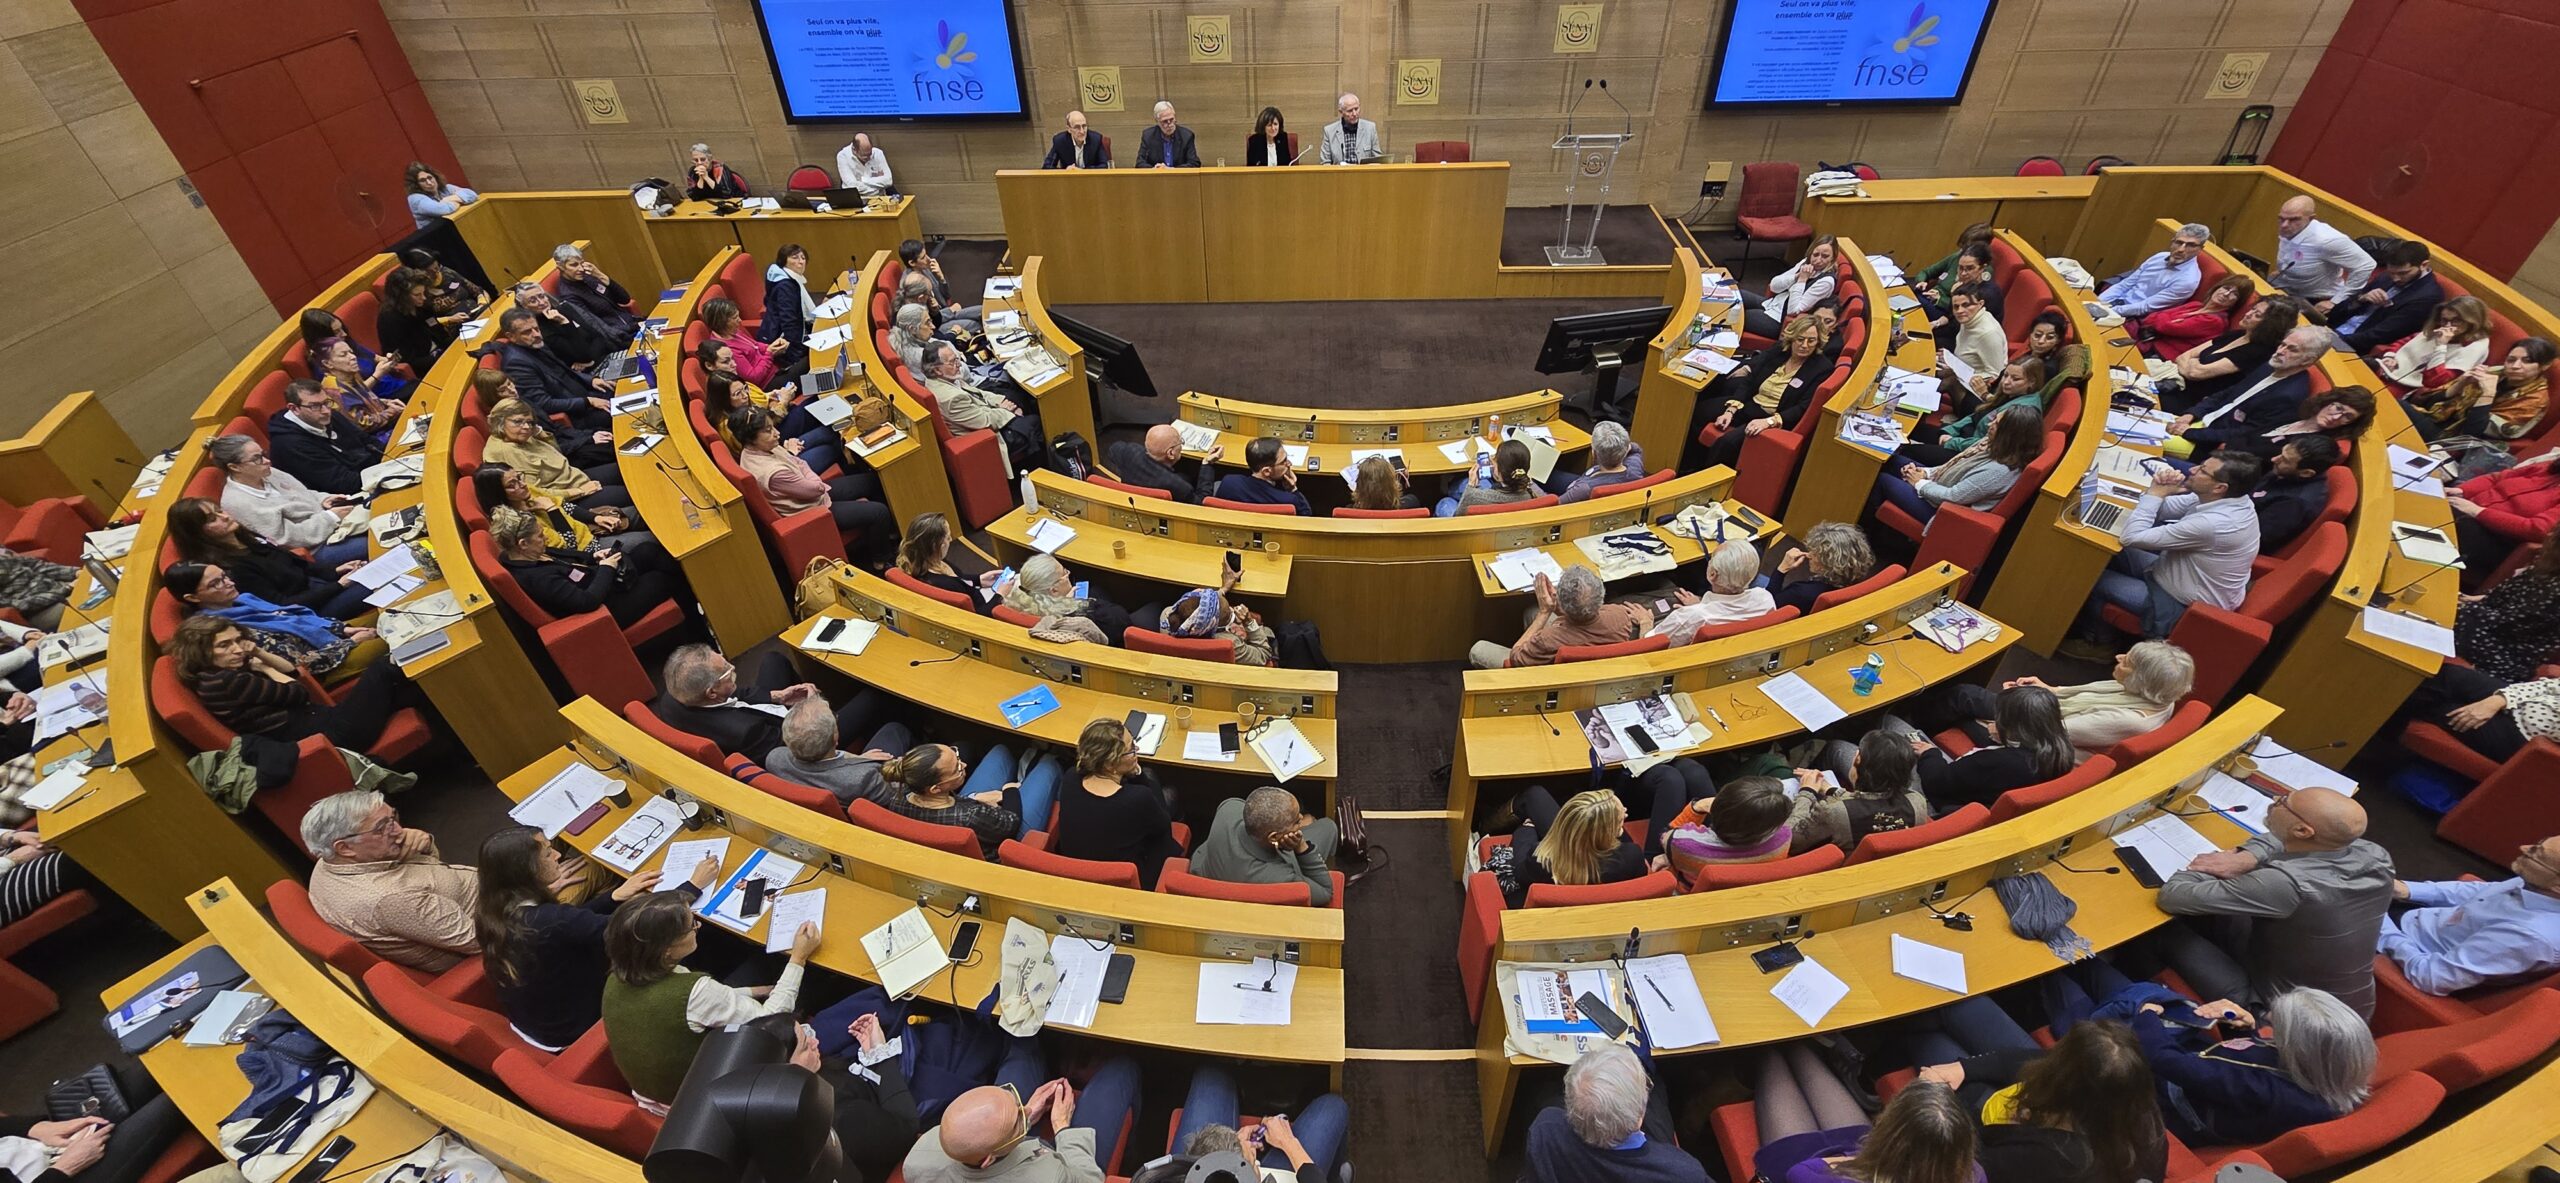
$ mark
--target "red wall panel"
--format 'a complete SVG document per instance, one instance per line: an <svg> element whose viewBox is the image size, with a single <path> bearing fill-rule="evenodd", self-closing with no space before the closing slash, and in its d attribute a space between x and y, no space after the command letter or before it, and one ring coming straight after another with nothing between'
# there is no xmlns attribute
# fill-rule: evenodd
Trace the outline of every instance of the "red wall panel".
<svg viewBox="0 0 2560 1183"><path fill-rule="evenodd" d="M2267 160L2410 229L2493 274L2510 278L2560 217L2560 92L2548 84L2549 62L2560 58L2560 5L2547 0L2357 0L2342 23Z"/></svg>
<svg viewBox="0 0 2560 1183"><path fill-rule="evenodd" d="M73 0L88 25L280 313L297 306L375 251L410 232L401 169L411 159L428 161L463 183L449 146L376 0Z"/></svg>

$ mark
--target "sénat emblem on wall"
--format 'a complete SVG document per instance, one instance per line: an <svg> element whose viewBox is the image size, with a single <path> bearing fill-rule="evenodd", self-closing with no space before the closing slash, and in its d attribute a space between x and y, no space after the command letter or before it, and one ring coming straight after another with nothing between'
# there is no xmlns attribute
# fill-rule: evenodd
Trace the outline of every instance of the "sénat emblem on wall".
<svg viewBox="0 0 2560 1183"><path fill-rule="evenodd" d="M1597 3L1568 3L1558 5L1554 35L1554 53L1595 53L1603 6Z"/></svg>
<svg viewBox="0 0 2560 1183"><path fill-rule="evenodd" d="M2209 79L2203 97L2207 99L2245 99L2253 92L2255 84L2269 62L2271 54L2264 52L2226 53L2219 68Z"/></svg>
<svg viewBox="0 0 2560 1183"><path fill-rule="evenodd" d="M1193 64L1223 64L1232 62L1231 17L1223 15L1211 16L1191 16L1187 18L1189 59Z"/></svg>
<svg viewBox="0 0 2560 1183"><path fill-rule="evenodd" d="M1082 66L1077 68L1083 107L1089 111L1119 111L1124 109L1120 67L1114 66Z"/></svg>
<svg viewBox="0 0 2560 1183"><path fill-rule="evenodd" d="M614 81L610 79L580 79L571 81L574 96L586 123L591 125L606 124L625 124L629 122L627 112Z"/></svg>
<svg viewBox="0 0 2560 1183"><path fill-rule="evenodd" d="M1396 63L1395 106L1422 106L1439 105L1442 59L1401 59Z"/></svg>

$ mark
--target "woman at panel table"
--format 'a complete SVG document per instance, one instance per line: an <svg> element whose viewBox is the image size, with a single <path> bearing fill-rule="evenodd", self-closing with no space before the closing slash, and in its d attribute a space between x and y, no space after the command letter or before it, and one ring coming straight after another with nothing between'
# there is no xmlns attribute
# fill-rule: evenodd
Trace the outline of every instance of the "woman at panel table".
<svg viewBox="0 0 2560 1183"><path fill-rule="evenodd" d="M952 539L947 517L939 512L929 512L917 516L910 524L897 558L898 568L908 576L937 589L963 596L978 615L990 615L993 603L989 593L1001 574L1000 570L987 572L973 581L959 575L947 561Z"/></svg>
<svg viewBox="0 0 2560 1183"><path fill-rule="evenodd" d="M1762 1145L1754 1159L1760 1177L1785 1183L1981 1183L1984 1174L1975 1161L1977 1134L1973 1119L1950 1090L1931 1082L1916 1082L1896 1095L1869 1124L1864 1111L1808 1044L1800 1042L1761 1052L1754 1093L1754 1112Z"/></svg>
<svg viewBox="0 0 2560 1183"><path fill-rule="evenodd" d="M394 270L385 281L376 321L376 337L388 355L395 356L415 373L429 369L458 338L459 325L469 319L468 313L437 314L429 305L429 273L404 267Z"/></svg>
<svg viewBox="0 0 2560 1183"><path fill-rule="evenodd" d="M2361 386L2341 386L2309 395L2296 418L2259 432L2225 440L2218 449L2199 449L2189 457L2195 462L2218 452L2245 452L2271 461L2290 441L2317 434L2344 445L2362 436L2373 423L2377 399L2373 391Z"/></svg>
<svg viewBox="0 0 2560 1183"><path fill-rule="evenodd" d="M351 626L298 605L280 605L242 591L223 566L182 561L169 567L162 577L165 589L180 600L187 614L201 613L226 619L247 629L259 648L334 682L356 674L383 652L373 628Z"/></svg>
<svg viewBox="0 0 2560 1183"><path fill-rule="evenodd" d="M1954 453L1935 465L1924 465L1913 457L1913 449L1926 445L1906 446L1899 470L1878 472L1876 488L1880 500L1895 505L1924 525L1932 520L1941 505L1952 504L1986 512L2001 502L2042 448L2044 432L2043 414L2031 403L2019 400L1994 416L1987 439ZM2033 389L2031 360L2006 366L2001 379L2004 390L2013 385L2022 393Z"/></svg>
<svg viewBox="0 0 2560 1183"><path fill-rule="evenodd" d="M317 701L296 677L293 664L260 648L239 624L215 616L200 615L183 622L168 647L178 673L214 717L233 730L294 743L307 736L324 735L336 747L362 751L378 740L393 713L411 707L433 712L422 693L389 661L367 665L335 702Z"/></svg>
<svg viewBox="0 0 2560 1183"><path fill-rule="evenodd" d="M1869 834L1910 828L1930 819L1929 803L1920 791L1917 775L1918 754L1909 741L1911 732L1877 729L1854 744L1838 740L1829 741L1816 761L1820 767L1795 769L1800 788L1787 823L1791 832L1791 854L1801 854L1827 842L1849 852Z"/></svg>
<svg viewBox="0 0 2560 1183"><path fill-rule="evenodd" d="M475 927L484 966L513 1032L531 1044L553 1054L565 1049L600 1020L603 988L608 975L606 941L609 919L620 903L657 889L663 871L653 869L631 876L608 893L593 893L584 906L560 902L559 893L586 884L593 872L585 857L567 858L533 826L509 826L491 835L479 849ZM706 856L671 890L690 902L717 880L720 860Z"/></svg>
<svg viewBox="0 0 2560 1183"><path fill-rule="evenodd" d="M377 444L385 442L404 409L404 403L386 398L373 379L367 375L355 343L350 338L334 337L323 340L311 353L311 366L322 386L337 398L343 412L362 430L371 434Z"/></svg>
<svg viewBox="0 0 2560 1183"><path fill-rule="evenodd" d="M1077 744L1076 776L1056 792L1058 822L1050 837L1050 852L1067 857L1098 861L1135 863L1143 889L1154 890L1164 860L1184 854L1173 833L1170 793L1139 760L1132 738L1120 720L1097 719L1084 726ZM1033 824L1047 824L1044 816Z"/></svg>
<svg viewBox="0 0 2560 1183"><path fill-rule="evenodd" d="M601 543L629 555L636 569L660 567L674 568L674 562L648 530L638 524L635 512L627 506L568 506L534 489L524 475L501 463L485 461L471 479L485 513L507 506L533 515L541 526L546 547L594 552Z"/></svg>
<svg viewBox="0 0 2560 1183"><path fill-rule="evenodd" d="M490 434L483 447L484 462L500 463L522 474L531 488L556 501L590 509L603 506L629 507L632 502L615 461L581 469L566 456L547 427L543 414L517 397L513 382L499 369L474 370L474 387L489 404L487 418Z"/></svg>
<svg viewBox="0 0 2560 1183"><path fill-rule="evenodd" d="M1133 621L1131 612L1102 597L1078 595L1068 569L1052 555L1038 553L1026 559L1013 583L1001 588L1000 601L1009 608L1044 620L1053 617L1080 617L1089 621L1101 632L1108 644L1122 645L1124 632Z"/></svg>
<svg viewBox="0 0 2560 1183"><path fill-rule="evenodd" d="M169 510L170 536L184 561L218 566L229 572L241 591L280 605L305 607L337 621L351 620L373 610L363 600L371 591L349 577L365 560L351 560L334 568L323 568L293 550L279 546L245 529L215 502L201 498L183 498Z"/></svg>
<svg viewBox="0 0 2560 1183"><path fill-rule="evenodd" d="M2193 299L2139 318L2139 349L2147 358L2174 359L2214 340L2230 328L2235 309L2241 308L2255 289L2248 276L2229 274Z"/></svg>
<svg viewBox="0 0 2560 1183"><path fill-rule="evenodd" d="M879 803L894 812L917 821L968 828L976 837L985 858L994 859L1003 840L1020 838L1031 831L1030 817L1037 816L1044 825L1065 774L1065 764L1055 755L1044 756L1016 779L1019 764L1011 749L1000 744L988 749L973 768L951 744L919 744L882 768L885 792Z"/></svg>
<svg viewBox="0 0 2560 1183"><path fill-rule="evenodd" d="M2492 327L2488 307L2477 298L2465 295L2447 299L2432 312L2426 328L2386 347L2372 362L2393 393L2405 397L2416 392L2438 390L2487 361Z"/></svg>
<svg viewBox="0 0 2560 1183"><path fill-rule="evenodd" d="M850 473L823 481L800 456L801 442L783 440L770 414L758 407L749 406L733 409L726 422L742 446L737 456L740 467L757 482L778 516L823 506L828 510L851 558L874 572L886 569L894 557L899 542L895 517L881 500L878 478L867 472Z"/></svg>
<svg viewBox="0 0 2560 1183"><path fill-rule="evenodd" d="M2038 678L2023 676L2004 683L2001 690L2032 686L2050 691L2057 699L2065 733L2081 759L2133 737L2153 731L2166 722L2193 688L2194 660L2184 649L2167 641L2151 640L2137 643L2116 657L2109 679L2075 685L2049 686ZM1992 727L2000 697L1983 686L1962 682L1953 691L1953 700L1961 717L1958 723L1978 746L1996 742Z"/></svg>
<svg viewBox="0 0 2560 1183"><path fill-rule="evenodd" d="M533 514L502 506L492 510L488 532L504 566L529 598L553 616L573 616L603 607L617 624L629 626L663 603L685 604L690 599L679 576L662 568L640 569L622 552L606 546L589 551L547 547L541 521Z"/></svg>
<svg viewBox="0 0 2560 1183"><path fill-rule="evenodd" d="M810 366L810 352L805 342L818 319L817 304L807 279L808 252L799 243L786 243L777 250L775 261L765 271L766 286L763 318L754 336L769 345L779 343L786 347L773 356L781 373L787 374L805 373Z"/></svg>
<svg viewBox="0 0 2560 1183"><path fill-rule="evenodd" d="M2270 295L2254 300L2233 325L2232 329L2174 359L2173 363L2184 388L2178 391L2162 391L2160 407L2173 414L2182 413L2222 392L2237 376L2255 370L2272 356L2287 334L2301 323L2300 305L2286 297Z"/></svg>
<svg viewBox="0 0 2560 1183"><path fill-rule="evenodd" d="M1989 996L1977 995L1927 1015L1919 1029L1902 1035L1922 1080L1949 1087L1979 1123L1978 1159L1990 1183L2039 1183L2064 1179L2111 1183L2165 1179L2168 1148L2154 1077L2138 1039L2123 1022L2099 1021L2076 1023L2050 1050L2039 1046Z"/></svg>
<svg viewBox="0 0 2560 1183"><path fill-rule="evenodd" d="M379 357L356 339L343 320L331 310L315 307L304 309L299 318L299 330L306 350L307 366L315 379L321 376L322 369L317 360L323 344L333 338L346 341L355 353L360 374L372 384L373 392L381 398L396 399L414 379L415 371L407 368L403 359Z"/></svg>
<svg viewBox="0 0 2560 1183"><path fill-rule="evenodd" d="M1288 166L1296 163L1289 149L1289 141L1282 113L1274 106L1266 106L1256 118L1253 133L1247 137L1244 161L1245 166Z"/></svg>
<svg viewBox="0 0 2560 1183"><path fill-rule="evenodd" d="M699 315L709 334L707 340L716 340L729 346L733 353L734 373L760 388L778 386L784 379L780 358L790 347L784 340L760 341L746 327L740 305L723 296L706 301L701 307Z"/></svg>
<svg viewBox="0 0 2560 1183"><path fill-rule="evenodd" d="M1997 693L1989 736L1994 742L1951 759L1926 738L1910 731L1905 738L1917 757L1920 785L1934 812L1942 815L1968 804L1990 805L2007 791L2042 783L2067 774L2080 759L2063 724L2057 696L2041 686L2014 685Z"/></svg>
<svg viewBox="0 0 2560 1183"><path fill-rule="evenodd" d="M1808 315L1794 318L1775 334L1777 342L1720 379L1717 386L1702 398L1696 426L1715 423L1724 433L1701 457L1702 464L1737 465L1746 438L1770 427L1786 427L1799 419L1836 364L1836 359L1822 352L1821 323Z"/></svg>
<svg viewBox="0 0 2560 1183"><path fill-rule="evenodd" d="M610 973L603 987L600 1011L614 1063L643 1109L664 1116L709 1029L795 1010L807 962L822 943L817 924L804 922L794 934L785 967L761 1000L751 991L695 972L679 963L696 950L701 919L692 912L693 900L679 892L660 891L640 895L618 905L607 923L604 940Z"/></svg>
<svg viewBox="0 0 2560 1183"><path fill-rule="evenodd" d="M1757 308L1746 307L1744 326L1747 333L1762 337L1777 337L1784 324L1805 313L1816 303L1833 295L1837 280L1836 240L1830 234L1812 238L1804 259L1794 267L1779 273L1771 280L1768 299Z"/></svg>
<svg viewBox="0 0 2560 1183"><path fill-rule="evenodd" d="M2477 365L2439 388L2408 396L2403 400L2420 432L2437 443L2437 451L2453 455L2468 469L2479 462L2461 453L2476 449L2507 454L2513 441L2532 431L2542 421L2548 406L2549 368L2560 352L2550 340L2530 336L2511 344L2499 366Z"/></svg>

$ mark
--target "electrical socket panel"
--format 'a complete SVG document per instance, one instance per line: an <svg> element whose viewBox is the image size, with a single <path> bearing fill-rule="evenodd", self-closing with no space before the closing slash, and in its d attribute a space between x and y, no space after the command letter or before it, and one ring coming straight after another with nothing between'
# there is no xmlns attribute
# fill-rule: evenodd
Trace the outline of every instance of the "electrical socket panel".
<svg viewBox="0 0 2560 1183"><path fill-rule="evenodd" d="M946 913L955 912L968 893L963 889L947 884L910 876L892 874L890 883L891 889L899 898L917 902L930 910Z"/></svg>

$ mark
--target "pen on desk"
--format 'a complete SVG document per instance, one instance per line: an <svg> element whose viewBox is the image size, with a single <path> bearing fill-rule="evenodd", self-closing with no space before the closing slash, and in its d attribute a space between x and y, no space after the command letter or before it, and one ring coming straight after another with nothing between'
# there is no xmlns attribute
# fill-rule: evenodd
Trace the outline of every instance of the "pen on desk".
<svg viewBox="0 0 2560 1183"><path fill-rule="evenodd" d="M1657 982L1647 977L1646 984L1651 987L1665 1008L1677 1010L1676 1008Z"/></svg>
<svg viewBox="0 0 2560 1183"><path fill-rule="evenodd" d="M1710 718L1714 720L1718 727L1729 732L1731 729L1719 712L1711 706L1705 708Z"/></svg>

